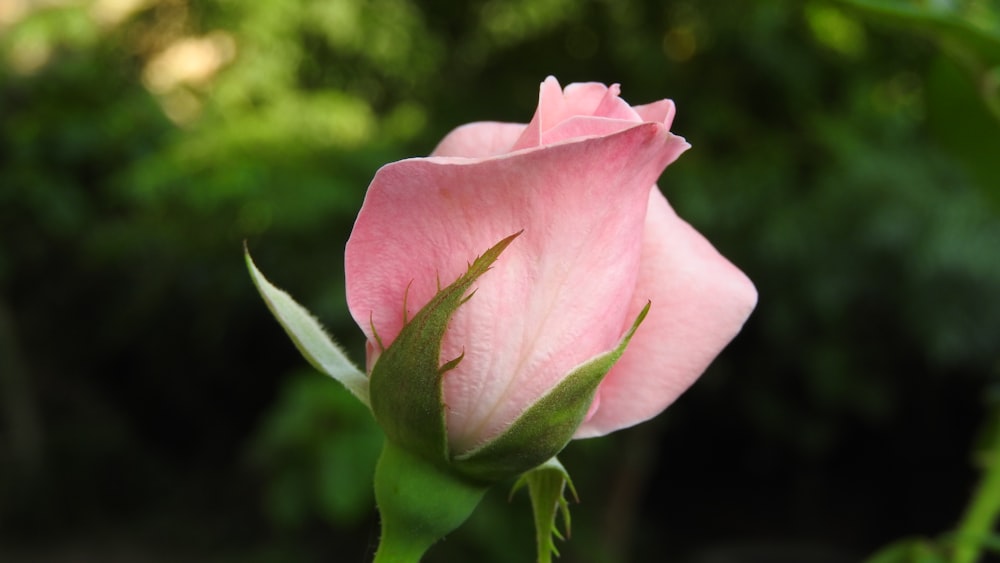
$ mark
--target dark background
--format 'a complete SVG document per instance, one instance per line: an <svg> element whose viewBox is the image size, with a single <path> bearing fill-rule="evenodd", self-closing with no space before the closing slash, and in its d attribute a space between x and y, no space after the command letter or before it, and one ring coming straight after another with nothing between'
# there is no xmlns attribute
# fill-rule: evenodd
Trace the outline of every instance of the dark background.
<svg viewBox="0 0 1000 563"><path fill-rule="evenodd" d="M979 479L976 451L992 446L988 422L1000 396L1000 14L997 2L957 0L932 9L909 1L801 2L523 0L476 2L389 0L5 2L0 5L0 561L33 561L369 561L379 534L369 482L381 439L367 412L333 381L309 370L255 293L241 258L245 239L264 273L317 314L357 360L364 346L344 304L342 251L367 185L381 163L428 153L446 131L469 120L530 120L540 80L620 82L625 100L638 104L670 96L679 108L673 129L694 145L659 182L675 207L757 283L761 302L741 334L692 390L655 421L605 438L574 443L562 455L583 501L573 507L573 539L558 544L566 562L672 561L705 563L858 561L900 538L923 537L928 551L946 548ZM431 550L426 561L525 562L534 556L528 499L498 486L466 525Z"/></svg>

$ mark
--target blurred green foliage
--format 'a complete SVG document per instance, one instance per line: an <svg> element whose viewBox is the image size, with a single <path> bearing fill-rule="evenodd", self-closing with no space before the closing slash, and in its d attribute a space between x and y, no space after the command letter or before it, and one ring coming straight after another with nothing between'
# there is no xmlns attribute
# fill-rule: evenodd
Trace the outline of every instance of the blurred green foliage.
<svg viewBox="0 0 1000 563"><path fill-rule="evenodd" d="M758 283L761 304L744 331L693 390L656 421L611 437L571 445L564 457L584 502L574 508L573 540L559 546L564 561L856 561L901 537L930 537L892 549L907 561L942 553L933 539L955 528L977 476L971 448L1000 374L1000 6L987 0L781 2L553 0L301 0L274 2L159 0L10 0L0 3L0 560L364 561L371 557L378 533L367 481L381 440L366 413L332 382L308 371L254 292L242 262L241 242L247 240L262 270L320 316L360 362L363 344L343 301L342 250L369 179L383 162L427 153L448 129L471 120L528 121L543 77L622 83L625 98L637 104L669 96L679 105L674 129L695 146L664 174L661 186L677 209ZM533 552L528 500L497 489L462 529L430 552L428 561L525 562Z"/></svg>
<svg viewBox="0 0 1000 563"><path fill-rule="evenodd" d="M353 526L371 510L374 500L371 484L372 472L382 444L382 435L366 407L343 389L309 370L289 378L271 416L253 445L252 461L270 476L265 493L266 510L280 526L293 529L302 526L305 518L319 516L332 526Z"/></svg>

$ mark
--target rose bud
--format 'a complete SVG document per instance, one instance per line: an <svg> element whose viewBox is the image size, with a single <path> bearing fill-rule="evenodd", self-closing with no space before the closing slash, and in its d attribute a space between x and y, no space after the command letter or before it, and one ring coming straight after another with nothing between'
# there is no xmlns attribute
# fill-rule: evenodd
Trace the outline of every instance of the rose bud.
<svg viewBox="0 0 1000 563"><path fill-rule="evenodd" d="M675 213L655 184L664 169L690 146L669 131L675 108L670 100L632 107L620 98L618 85L572 84L563 90L551 76L541 85L538 109L529 124L484 122L465 125L448 134L429 157L397 161L381 168L373 179L345 250L347 298L352 316L368 337L371 407L391 444L481 483L489 483L522 473L552 458L572 439L599 436L643 422L661 412L692 384L741 327L757 301L753 283Z"/></svg>

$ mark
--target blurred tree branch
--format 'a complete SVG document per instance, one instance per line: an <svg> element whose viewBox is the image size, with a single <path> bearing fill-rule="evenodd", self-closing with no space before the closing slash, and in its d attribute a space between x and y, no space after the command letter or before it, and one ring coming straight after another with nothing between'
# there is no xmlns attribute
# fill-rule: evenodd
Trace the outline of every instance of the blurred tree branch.
<svg viewBox="0 0 1000 563"><path fill-rule="evenodd" d="M1 414L8 433L11 454L15 467L22 471L29 472L40 466L43 446L43 432L31 383L30 374L22 357L13 318L5 301L0 298L0 395L2 395Z"/></svg>
<svg viewBox="0 0 1000 563"><path fill-rule="evenodd" d="M653 423L639 425L627 431L617 471L611 485L604 521L602 539L606 551L617 561L632 561L637 517L641 514L641 504L647 493L650 479L655 462L660 425Z"/></svg>

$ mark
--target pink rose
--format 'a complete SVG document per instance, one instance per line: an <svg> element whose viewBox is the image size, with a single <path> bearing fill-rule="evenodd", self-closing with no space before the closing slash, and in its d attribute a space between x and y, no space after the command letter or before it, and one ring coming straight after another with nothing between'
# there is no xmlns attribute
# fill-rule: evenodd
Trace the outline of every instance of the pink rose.
<svg viewBox="0 0 1000 563"><path fill-rule="evenodd" d="M598 388L575 438L598 436L642 422L658 414L688 388L741 327L757 301L753 284L687 223L678 218L654 183L667 166L690 146L669 131L675 108L669 99L633 108L619 97L619 85L571 84L563 90L552 76L541 84L538 109L529 124L482 122L459 127L442 140L431 156L390 163L377 171L346 247L347 299L352 316L368 337L369 367L435 293L464 273L470 262L506 237L521 232L475 285L474 295L454 313L440 347L443 362L463 355L457 366L444 374L443 392L449 450L457 456L497 438L522 414L582 363L616 348L648 301L652 306L625 351Z"/></svg>

